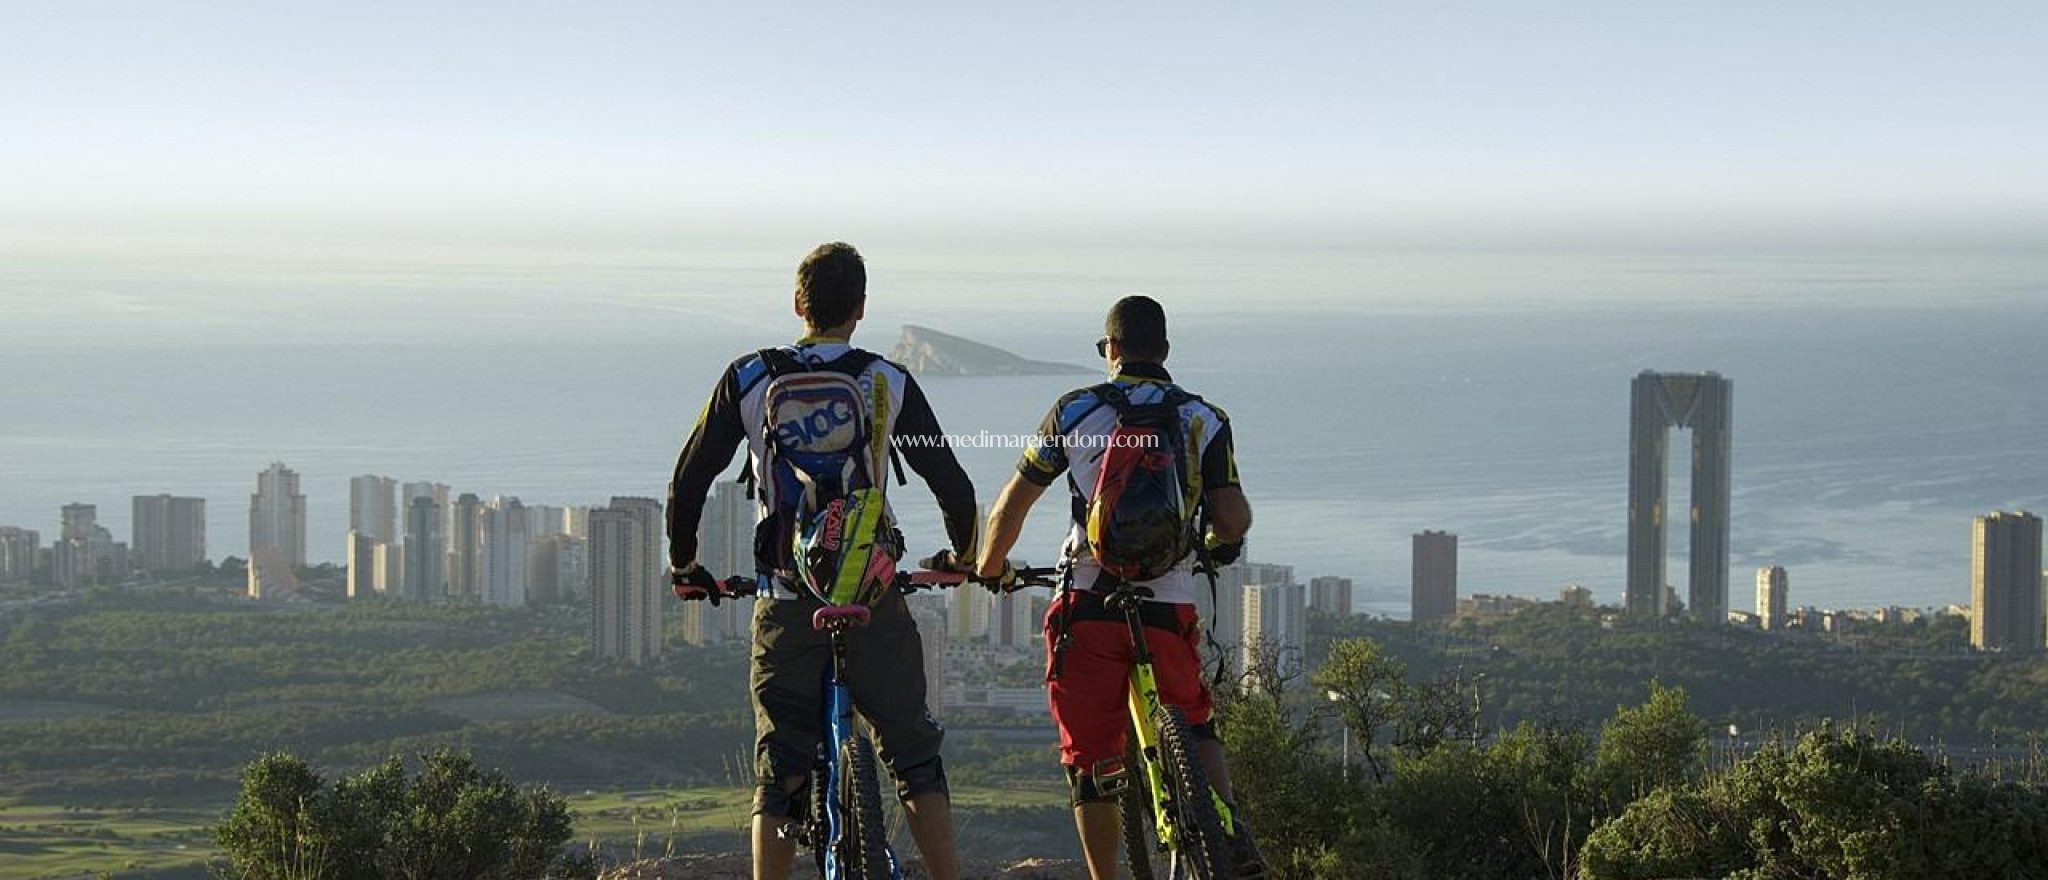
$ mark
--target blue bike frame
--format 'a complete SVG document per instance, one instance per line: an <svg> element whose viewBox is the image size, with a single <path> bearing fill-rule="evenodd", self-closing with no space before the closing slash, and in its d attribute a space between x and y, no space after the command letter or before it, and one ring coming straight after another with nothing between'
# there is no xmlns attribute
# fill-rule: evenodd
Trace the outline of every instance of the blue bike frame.
<svg viewBox="0 0 2048 880"><path fill-rule="evenodd" d="M824 880L844 880L845 868L840 864L836 845L844 833L846 822L840 798L842 776L845 771L840 762L840 756L859 731L854 720L852 694L841 682L846 649L846 633L842 629L831 632L831 661L827 667L824 680L826 741L822 744L822 770L816 783L825 786L824 840L815 844L824 848ZM889 876L894 880L902 880L901 867L894 852L886 845L889 861Z"/></svg>

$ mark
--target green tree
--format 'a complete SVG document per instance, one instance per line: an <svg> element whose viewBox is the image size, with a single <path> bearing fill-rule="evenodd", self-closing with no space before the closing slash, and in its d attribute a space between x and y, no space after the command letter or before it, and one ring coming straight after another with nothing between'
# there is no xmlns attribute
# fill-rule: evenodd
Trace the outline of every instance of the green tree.
<svg viewBox="0 0 2048 880"><path fill-rule="evenodd" d="M560 864L573 827L563 798L543 788L515 786L497 771L480 769L470 757L443 751L422 756L419 774L410 779L396 757L330 787L301 759L284 753L264 757L245 770L241 796L223 824L215 829L215 840L229 862L217 875L241 880L536 880Z"/></svg>
<svg viewBox="0 0 2048 880"><path fill-rule="evenodd" d="M1341 721L1357 736L1359 749L1376 782L1387 779L1387 769L1376 749L1380 732L1394 722L1400 715L1398 700L1405 688L1405 666L1386 652L1378 641L1367 638L1352 638L1333 642L1327 660L1311 675L1311 685L1331 698Z"/></svg>
<svg viewBox="0 0 2048 880"><path fill-rule="evenodd" d="M1617 807L1634 801L1661 786L1676 786L1694 778L1700 767L1706 744L1706 725L1690 709L1684 688L1668 688L1652 680L1648 700L1636 707L1618 707L1614 716L1602 726L1595 762L1595 774Z"/></svg>

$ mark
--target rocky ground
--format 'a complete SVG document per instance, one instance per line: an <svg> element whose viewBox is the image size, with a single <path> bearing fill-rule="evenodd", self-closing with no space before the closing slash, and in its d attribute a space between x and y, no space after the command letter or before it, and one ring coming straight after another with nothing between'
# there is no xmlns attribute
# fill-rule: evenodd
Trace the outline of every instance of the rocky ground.
<svg viewBox="0 0 2048 880"><path fill-rule="evenodd" d="M688 855L644 861L619 867L605 873L600 880L747 880L750 876L749 858L744 854ZM978 880L1087 880L1086 870L1079 862L1070 860L1029 859L1008 863L968 862L964 876ZM912 865L909 877L925 877ZM803 865L794 876L805 876Z"/></svg>

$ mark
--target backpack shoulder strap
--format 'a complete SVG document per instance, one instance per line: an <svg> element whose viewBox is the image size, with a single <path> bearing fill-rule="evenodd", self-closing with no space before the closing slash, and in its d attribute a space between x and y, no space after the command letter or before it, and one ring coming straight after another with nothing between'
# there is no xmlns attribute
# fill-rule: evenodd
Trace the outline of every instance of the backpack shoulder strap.
<svg viewBox="0 0 2048 880"><path fill-rule="evenodd" d="M788 352L779 348L768 348L757 351L769 379L806 371L807 367Z"/></svg>

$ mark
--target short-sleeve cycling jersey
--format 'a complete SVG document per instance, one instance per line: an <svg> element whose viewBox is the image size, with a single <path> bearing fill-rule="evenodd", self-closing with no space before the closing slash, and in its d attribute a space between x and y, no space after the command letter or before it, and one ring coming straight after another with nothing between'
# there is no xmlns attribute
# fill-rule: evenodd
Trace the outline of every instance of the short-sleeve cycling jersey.
<svg viewBox="0 0 2048 880"><path fill-rule="evenodd" d="M1084 511L1095 489L1101 458L1117 420L1116 411L1089 387L1068 393L1055 404L1039 428L1039 443L1025 452L1017 468L1024 479L1045 487L1065 473L1076 498L1075 512ZM1204 491L1239 484L1227 414L1211 403L1191 399L1180 407L1183 434L1196 444ZM1141 405L1161 401L1173 382L1163 365L1133 362L1110 381L1123 389L1131 403ZM1166 575L1137 584L1153 591L1153 601L1192 604L1196 597L1192 553ZM1074 583L1084 587L1095 582L1101 569L1079 549L1085 546L1085 523L1073 517L1065 551L1075 558Z"/></svg>

